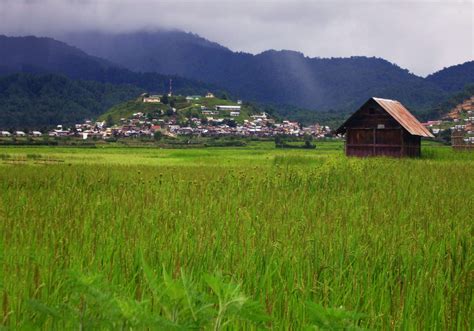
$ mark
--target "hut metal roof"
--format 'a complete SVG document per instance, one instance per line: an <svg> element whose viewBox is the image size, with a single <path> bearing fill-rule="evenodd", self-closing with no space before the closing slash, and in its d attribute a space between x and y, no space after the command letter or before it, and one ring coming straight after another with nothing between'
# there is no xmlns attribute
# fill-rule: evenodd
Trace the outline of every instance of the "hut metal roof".
<svg viewBox="0 0 474 331"><path fill-rule="evenodd" d="M389 114L404 128L411 134L417 136L433 138L434 137L429 130L422 125L399 101L374 97L370 99L372 99L379 105ZM352 117L352 116L342 124L336 131L338 133L342 133L346 132L345 127Z"/></svg>

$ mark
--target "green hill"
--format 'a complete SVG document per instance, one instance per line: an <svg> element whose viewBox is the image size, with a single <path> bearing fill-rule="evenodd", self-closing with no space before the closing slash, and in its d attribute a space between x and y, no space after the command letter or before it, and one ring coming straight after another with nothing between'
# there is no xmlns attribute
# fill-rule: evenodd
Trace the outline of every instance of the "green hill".
<svg viewBox="0 0 474 331"><path fill-rule="evenodd" d="M153 103L145 103L141 101L141 98L138 99L130 100L113 106L106 111L106 112L99 116L98 120L112 120L115 124L122 118L130 118L135 113L141 112L144 113L154 113L163 111L164 113L169 107L161 103L157 104Z"/></svg>
<svg viewBox="0 0 474 331"><path fill-rule="evenodd" d="M176 118L180 121L184 121L188 118L201 118L211 116L218 118L231 118L230 111L224 110L217 112L214 108L219 105L238 105L237 102L226 99L218 98L210 98L200 97L193 100L187 100L185 96L174 96L157 103L147 103L143 102L141 97L118 104L112 107L106 112L99 116L99 120L107 120L117 124L121 118L128 118L132 117L134 113L139 113L152 114L154 118L159 117L165 119L172 117ZM236 122L242 123L245 119L250 119L250 116L261 112L262 110L254 104L245 103L241 105L240 116L232 117ZM203 113L203 106L205 110L213 111L215 114L207 114Z"/></svg>

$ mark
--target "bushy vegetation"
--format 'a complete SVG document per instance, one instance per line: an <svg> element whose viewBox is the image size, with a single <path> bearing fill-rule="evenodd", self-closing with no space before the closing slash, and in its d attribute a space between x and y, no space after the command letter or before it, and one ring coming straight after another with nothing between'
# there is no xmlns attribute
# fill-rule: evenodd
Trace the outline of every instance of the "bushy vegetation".
<svg viewBox="0 0 474 331"><path fill-rule="evenodd" d="M13 329L187 329L191 328L234 329L413 329L468 330L472 328L473 289L472 278L472 197L474 193L474 154L453 152L450 148L425 147L423 159L346 159L337 145L320 143L317 150L233 149L171 150L113 148L82 150L63 148L0 148L0 194L1 325ZM37 163L49 159L63 162Z"/></svg>

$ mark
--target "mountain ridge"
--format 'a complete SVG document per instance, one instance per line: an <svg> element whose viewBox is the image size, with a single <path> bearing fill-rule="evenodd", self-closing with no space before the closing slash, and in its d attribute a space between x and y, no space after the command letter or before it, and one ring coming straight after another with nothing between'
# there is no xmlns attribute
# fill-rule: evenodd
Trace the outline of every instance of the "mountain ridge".
<svg viewBox="0 0 474 331"><path fill-rule="evenodd" d="M463 63L451 66L446 68L446 67L427 76L425 79L436 84L442 88L447 91L454 92L463 90L468 84L474 83L474 60L472 61L467 61Z"/></svg>
<svg viewBox="0 0 474 331"><path fill-rule="evenodd" d="M110 61L88 54L79 48L51 38L30 36L24 37L9 37L2 35L0 39L0 75L12 74L21 72L43 74L52 73L65 75L72 79L97 81L102 83L121 84L131 84L150 91L163 92L168 91L169 79L175 79L175 90L192 93L204 93L214 86L186 78L179 78L174 75L164 75L157 73L137 73L125 68Z"/></svg>
<svg viewBox="0 0 474 331"><path fill-rule="evenodd" d="M332 58L309 57L298 51L286 50L267 50L255 55L249 53L232 51L195 34L175 30L171 33L164 31L117 34L90 32L65 35L61 39L94 55L102 57L135 71L150 71L177 75L206 82L220 86L240 98L272 104L290 104L319 111L346 111L374 95L383 95L389 98L400 99L410 107L420 111L424 111L445 98L447 93L438 81L424 79L393 63L381 58L360 56ZM206 43L212 43L212 48Z"/></svg>

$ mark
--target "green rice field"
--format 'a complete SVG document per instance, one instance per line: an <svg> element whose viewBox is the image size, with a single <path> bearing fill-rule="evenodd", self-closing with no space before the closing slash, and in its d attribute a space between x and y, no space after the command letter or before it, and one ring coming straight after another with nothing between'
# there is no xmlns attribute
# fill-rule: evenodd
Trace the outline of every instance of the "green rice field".
<svg viewBox="0 0 474 331"><path fill-rule="evenodd" d="M315 150L276 150L273 143L262 143L243 148L182 149L128 148L0 147L0 329L14 330L322 330L473 330L473 295L474 153L453 152L450 148L425 145L421 159L345 158L341 143L320 143Z"/></svg>

